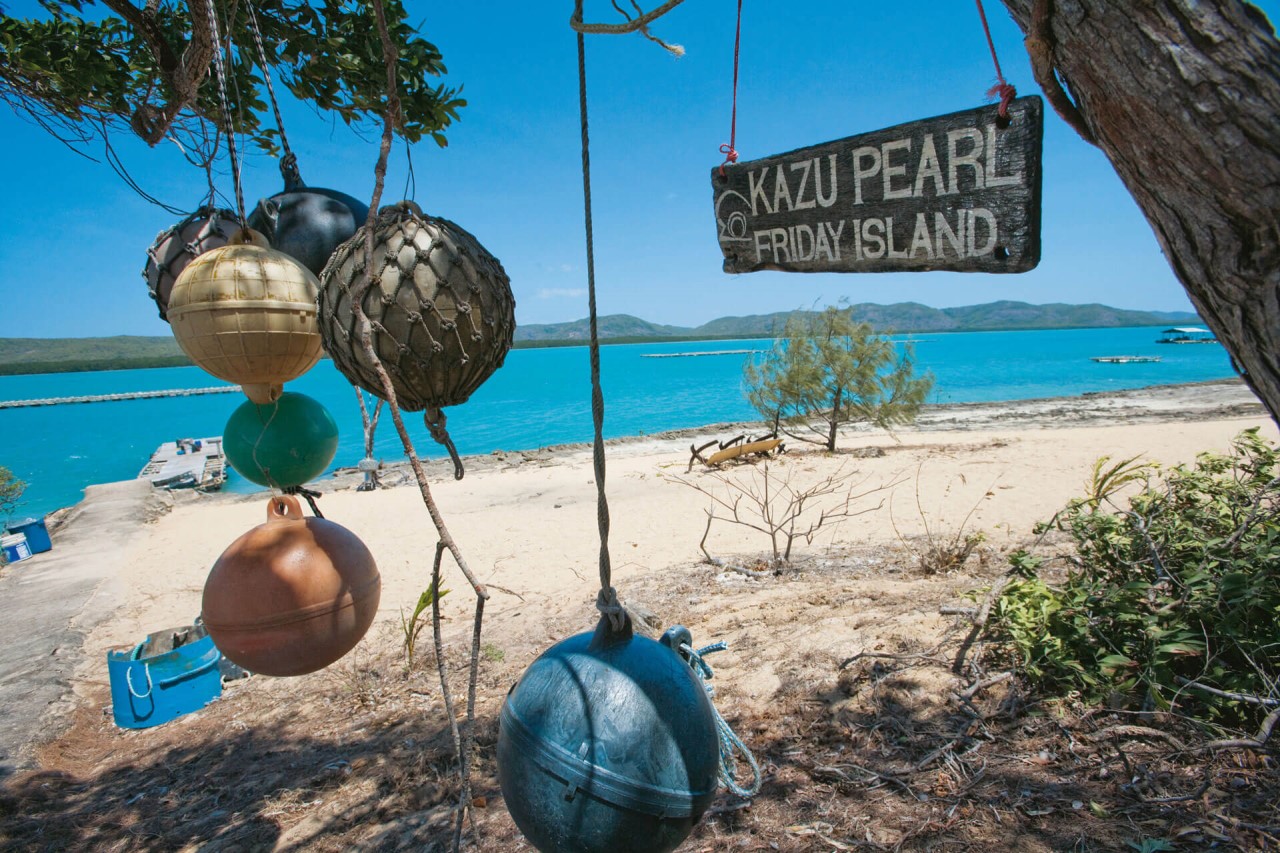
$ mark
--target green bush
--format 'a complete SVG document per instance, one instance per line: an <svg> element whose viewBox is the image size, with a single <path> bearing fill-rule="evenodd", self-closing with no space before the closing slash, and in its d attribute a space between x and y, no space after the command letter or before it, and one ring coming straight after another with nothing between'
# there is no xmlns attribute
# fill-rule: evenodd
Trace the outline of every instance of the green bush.
<svg viewBox="0 0 1280 853"><path fill-rule="evenodd" d="M989 632L1039 690L1055 694L1077 693L1085 700L1129 707L1171 709L1223 725L1257 724L1280 697L1280 452L1255 428L1237 435L1229 455L1201 454L1194 465L1163 470L1131 459L1111 465L1098 461L1087 497L1074 500L1039 531L1054 527L1069 533L1075 545L1066 579L1059 587L1040 578L1040 558L1024 551L1012 556L1013 580L1005 587L993 611ZM1116 494L1127 485L1138 489L1126 502Z"/></svg>

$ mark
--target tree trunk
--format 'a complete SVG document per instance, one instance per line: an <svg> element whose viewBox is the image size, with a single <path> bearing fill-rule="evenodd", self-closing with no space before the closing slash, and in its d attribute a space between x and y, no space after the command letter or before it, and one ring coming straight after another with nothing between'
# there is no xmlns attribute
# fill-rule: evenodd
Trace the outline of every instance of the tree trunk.
<svg viewBox="0 0 1280 853"><path fill-rule="evenodd" d="M1202 318L1228 350L1236 366L1276 420L1280 422L1280 124L1280 45L1262 13L1248 4L1226 0L1002 0L1025 33L1037 79L1052 106L1105 153L1143 211L1175 273ZM1055 79L1054 70L1074 97L1076 113Z"/></svg>
<svg viewBox="0 0 1280 853"><path fill-rule="evenodd" d="M834 396L834 402L829 421L829 428L826 445L828 451L834 453L836 448L837 427L840 422L840 408L842 401L842 393L843 389L838 387Z"/></svg>

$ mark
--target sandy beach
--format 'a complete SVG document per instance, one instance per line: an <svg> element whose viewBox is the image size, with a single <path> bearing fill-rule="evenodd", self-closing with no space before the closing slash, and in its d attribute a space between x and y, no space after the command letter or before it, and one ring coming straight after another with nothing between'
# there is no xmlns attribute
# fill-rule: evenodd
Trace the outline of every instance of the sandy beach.
<svg viewBox="0 0 1280 853"><path fill-rule="evenodd" d="M1005 553L1030 541L1034 523L1048 519L1081 489L1095 459L1140 457L1165 465L1192 462L1199 451L1226 451L1233 436L1255 426L1274 442L1280 435L1250 392L1236 381L1037 401L933 407L913 426L894 433L858 428L842 432L836 455L790 440L785 455L711 471L696 462L687 473L690 445L731 437L744 428L730 425L608 443L608 482L613 580L624 602L663 626L682 621L700 642L723 639L739 652L717 668L718 699L738 719L770 719L801 682L812 692L837 678L837 662L860 650L920 648L955 628L937 607L989 584L1002 570ZM228 543L264 519L265 495L156 495L121 547L118 573L93 606L105 609L83 638L72 684L75 696L49 724L60 736L34 751L35 771L78 778L118 777L127 766L133 784L144 784L152 756L209 748L225 737L246 738L257 750L266 731L289 743L298 726L333 750L362 776L351 744L413 716L441 739L433 657L414 673L403 673L400 620L427 584L436 536L419 495L401 468L385 472L391 487L362 494L349 471L321 484L323 513L360 536L376 557L384 585L377 621L357 651L328 671L297 679L253 678L229 684L223 698L203 711L156 730L122 731L111 725L104 657L108 649L136 644L146 633L194 619L208 569ZM530 660L560 638L594 625L597 563L596 498L589 447L564 447L470 458L465 480L454 482L441 459L430 462L433 494L472 570L493 594L483 621L486 653L476 713L488 732L507 687ZM335 816L387 793L354 793L342 777L305 809L280 792L258 795L252 821L243 806L223 805L241 828L167 830L130 808L121 826L146 824L165 849L213 839L241 847L333 849L408 837L421 841L439 830L440 798L378 813L379 836ZM713 521L704 546L720 563L707 564L700 549L713 494L729 494L726 481L759 482L766 476L799 489L833 476L853 495L852 516L796 544L793 567L765 579L725 567L760 568L770 549L768 537L725 521ZM446 562L445 647L457 677L463 678L474 602L459 571ZM922 574L914 561L929 539L981 533L982 541L968 565L943 575ZM501 805L479 811L489 850L521 849ZM783 849L812 849L778 827ZM381 672L376 690L360 679L365 669ZM431 771L444 791L447 761ZM492 755L482 755L479 773L491 772ZM718 850L704 825L703 849ZM1056 849L1044 840L1018 849ZM8 824L13 838L28 838L17 824ZM359 690L373 690L381 699L359 699ZM230 765L201 773L233 774ZM492 778L479 787L493 799ZM764 723L746 730L764 738Z"/></svg>
<svg viewBox="0 0 1280 853"><path fill-rule="evenodd" d="M891 434L862 427L846 429L834 456L792 439L786 453L767 462L774 475L804 487L837 471L845 472L864 512L821 534L797 556L853 545L886 546L926 534L925 528L952 530L964 520L997 548L1012 546L1079 492L1095 458L1140 456L1166 465L1192 461L1200 450L1223 451L1239 430L1259 425L1274 438L1275 430L1252 395L1239 383L1204 383L1072 398L932 407L914 425ZM482 582L503 587L489 614L489 631L538 637L537 620L570 609L589 619L597 584L596 497L589 446L569 446L470 458L462 482L443 475L448 464L439 458L429 465L434 496L469 565ZM758 478L765 463L727 466L717 474L696 463L687 474L690 445L760 429L758 424L726 424L654 437L609 442L607 478L615 586L624 594L631 574L697 563L711 499L687 483L724 494L718 478ZM126 546L119 611L89 637L88 658L96 662L107 647L135 642L149 631L195 618L207 569L228 544L264 518L266 492L256 496L179 494L170 510L141 527ZM323 513L361 536L378 561L384 585L378 622L393 625L426 585L437 536L404 465L383 476L398 486L371 493L355 492L353 476L340 477L320 502ZM730 561L749 562L764 553L769 541L741 527L713 522L707 550ZM463 619L471 604L460 594L444 606ZM460 588L466 582L453 570L450 586Z"/></svg>

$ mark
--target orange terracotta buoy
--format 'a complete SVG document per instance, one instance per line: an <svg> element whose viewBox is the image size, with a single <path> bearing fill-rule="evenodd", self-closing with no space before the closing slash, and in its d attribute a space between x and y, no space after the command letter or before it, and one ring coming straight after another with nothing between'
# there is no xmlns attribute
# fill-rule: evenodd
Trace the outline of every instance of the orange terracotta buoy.
<svg viewBox="0 0 1280 853"><path fill-rule="evenodd" d="M374 620L380 599L380 576L372 556L363 542L346 528L322 518L304 518L297 498L288 495L272 497L267 506L267 521L242 535L223 552L209 574L203 593L203 622L225 657L251 672L275 676L294 676L316 671L338 660L358 643Z"/></svg>

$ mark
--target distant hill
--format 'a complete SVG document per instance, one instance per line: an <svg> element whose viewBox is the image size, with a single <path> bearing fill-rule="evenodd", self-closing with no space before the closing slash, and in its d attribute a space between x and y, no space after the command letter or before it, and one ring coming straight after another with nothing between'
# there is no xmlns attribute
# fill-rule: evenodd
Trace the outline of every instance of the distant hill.
<svg viewBox="0 0 1280 853"><path fill-rule="evenodd" d="M110 337L49 339L33 338L0 338L0 375L142 368L189 365L190 361L171 336L115 336Z"/></svg>
<svg viewBox="0 0 1280 853"><path fill-rule="evenodd" d="M925 332L1112 327L1198 324L1202 321L1193 313L1131 311L1097 304L1079 305L1058 304L1036 305L1013 301L1001 301L980 305L939 309L911 302L888 305L865 303L852 306L855 318L871 323L877 330L904 333ZM113 337L44 339L34 338L0 338L0 375L140 368L186 365L191 364L172 337L117 336ZM769 314L719 318L693 328L657 324L629 315L609 315L598 318L601 339L617 343L659 339L688 339L766 337L780 333L793 312L778 312ZM564 323L521 325L514 333L517 347L583 343L590 338L587 319Z"/></svg>
<svg viewBox="0 0 1280 853"><path fill-rule="evenodd" d="M1201 322L1195 314L1187 312L1153 312L1119 309L1098 304L1076 305L1058 304L1036 305L1013 301L998 301L989 304L939 309L911 302L886 305L862 303L851 306L855 319L871 323L878 331L919 332L1118 327ZM719 318L696 327L659 326L629 315L610 315L598 318L601 338L672 337L696 338L765 337L781 332L792 312L777 312L769 314ZM515 341L580 341L588 338L587 319L567 323L518 326Z"/></svg>
<svg viewBox="0 0 1280 853"><path fill-rule="evenodd" d="M600 338L617 338L685 336L691 333L690 329L651 323L631 315L618 314L599 317L597 323ZM530 324L517 326L516 340L531 341L588 341L590 336L588 318L571 322L551 324Z"/></svg>

